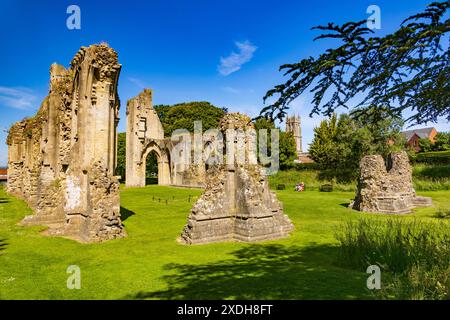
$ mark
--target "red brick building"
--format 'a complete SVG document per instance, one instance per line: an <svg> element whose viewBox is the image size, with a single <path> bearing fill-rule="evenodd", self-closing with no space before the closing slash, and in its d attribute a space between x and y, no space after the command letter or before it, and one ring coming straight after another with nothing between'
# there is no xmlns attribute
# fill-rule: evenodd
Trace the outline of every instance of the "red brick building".
<svg viewBox="0 0 450 320"><path fill-rule="evenodd" d="M406 146L411 148L417 152L421 151L419 144L419 139L423 139L427 138L428 139L433 143L434 143L436 134L438 133L434 127L429 127L431 128L424 128L412 130L404 131L402 133L406 140Z"/></svg>
<svg viewBox="0 0 450 320"><path fill-rule="evenodd" d="M3 183L5 183L7 180L7 169L5 168L0 168L0 184Z"/></svg>

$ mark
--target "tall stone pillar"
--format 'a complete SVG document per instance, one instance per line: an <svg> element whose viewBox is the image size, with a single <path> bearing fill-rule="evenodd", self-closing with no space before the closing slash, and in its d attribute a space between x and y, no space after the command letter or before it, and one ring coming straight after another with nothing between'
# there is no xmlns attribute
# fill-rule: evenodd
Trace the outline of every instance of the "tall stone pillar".
<svg viewBox="0 0 450 320"><path fill-rule="evenodd" d="M117 82L121 68L117 53L105 43L81 48L73 58L69 69L53 63L50 70L50 90L36 115L13 125L8 138L8 144L11 149L9 160L12 166L11 175L11 183L8 182L8 191L24 198L35 211L35 215L27 216L21 223L25 225L49 225L48 234L70 237L83 242L96 242L124 236L126 234L120 219L119 181L114 175L116 164L116 143L119 102L117 91ZM17 155L16 146L20 146L21 154Z"/></svg>

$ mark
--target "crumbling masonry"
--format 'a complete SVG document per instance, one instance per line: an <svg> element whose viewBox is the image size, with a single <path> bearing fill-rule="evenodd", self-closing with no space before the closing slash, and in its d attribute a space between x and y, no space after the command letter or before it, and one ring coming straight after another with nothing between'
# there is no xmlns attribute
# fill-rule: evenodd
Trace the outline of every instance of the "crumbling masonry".
<svg viewBox="0 0 450 320"><path fill-rule="evenodd" d="M164 145L164 130L157 114L152 105L152 90L146 89L134 98L130 99L127 104L127 123L126 146L126 187L144 187L146 183L146 159L148 154L153 151L157 154L158 164L158 185L168 185L170 182L170 173L168 152Z"/></svg>
<svg viewBox="0 0 450 320"><path fill-rule="evenodd" d="M24 199L36 213L22 220L23 225L48 225L48 234L65 236L84 242L95 242L125 236L120 216L119 183L114 174L116 163L118 111L120 106L117 91L117 84L121 66L116 52L105 44L81 48L71 62L71 67L67 69L57 64L52 65L50 71L50 89L39 110L34 117L18 122L11 127L7 141L8 147L8 192Z"/></svg>
<svg viewBox="0 0 450 320"><path fill-rule="evenodd" d="M417 196L413 187L412 178L412 172L407 153L403 151L402 152L392 153L387 160L387 166L381 155L372 155L364 157L360 163L360 177L354 202L350 205L352 208L360 211L399 214L410 213L412 208L423 206L428 206L432 204L431 198Z"/></svg>
<svg viewBox="0 0 450 320"><path fill-rule="evenodd" d="M249 242L253 241L273 239L288 236L289 232L293 230L293 225L289 219L283 212L282 204L278 201L275 194L269 190L268 182L260 167L252 157L253 151L248 136L244 139L237 139L227 136L227 129L246 131L253 128L250 117L236 113L231 113L224 116L220 123L220 129L225 137L226 149L233 148L236 155L238 150L246 150L244 163L233 162L222 165L214 165L209 168L206 175L206 189L193 207L183 230L180 240L185 243L190 244L206 243L219 241L234 240Z"/></svg>
<svg viewBox="0 0 450 320"><path fill-rule="evenodd" d="M187 137L173 135L172 137L165 137L163 127L158 115L153 107L151 89L144 89L141 93L128 101L127 106L126 160L126 187L145 187L146 183L146 165L147 157L152 151L156 155L158 166L158 185L170 185L188 187L204 187L205 177L205 163L203 162L196 164L192 161L194 157L191 157L191 161L176 161L188 156L191 151L190 144L187 140L192 141L192 134Z"/></svg>

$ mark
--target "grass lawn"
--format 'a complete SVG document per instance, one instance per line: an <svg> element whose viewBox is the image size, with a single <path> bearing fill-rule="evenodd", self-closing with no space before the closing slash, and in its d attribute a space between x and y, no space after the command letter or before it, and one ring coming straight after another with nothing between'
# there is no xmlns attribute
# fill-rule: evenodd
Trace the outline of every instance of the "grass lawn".
<svg viewBox="0 0 450 320"><path fill-rule="evenodd" d="M355 219L363 214L345 208L354 194L350 192L321 193L314 191L298 193L288 190L278 191L279 199L283 201L286 212L295 224L296 229L289 238L253 244L231 242L191 246L181 245L175 241L186 221L190 208L202 190L150 186L140 189L122 189L121 198L122 214L128 237L97 244L81 244L68 239L42 236L40 232L45 227L21 227L16 224L31 211L24 202L9 196L0 188L0 299L185 299L351 299L372 298L373 294L366 289L366 270L352 270L341 267L337 258L338 247L334 235L335 227L348 219ZM420 192L420 195L432 196L436 207L419 209L412 215L403 216L399 219L432 219L437 207L450 207L450 191ZM68 276L66 272L68 265L78 265L81 270L81 290L70 290L65 286ZM387 215L370 215L384 220Z"/></svg>

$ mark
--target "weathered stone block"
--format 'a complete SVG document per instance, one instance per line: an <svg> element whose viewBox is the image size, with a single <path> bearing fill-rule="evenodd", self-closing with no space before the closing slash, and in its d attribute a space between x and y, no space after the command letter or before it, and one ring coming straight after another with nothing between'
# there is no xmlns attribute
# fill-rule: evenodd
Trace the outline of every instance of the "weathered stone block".
<svg viewBox="0 0 450 320"><path fill-rule="evenodd" d="M361 161L360 166L360 176L356 196L354 202L349 206L360 211L399 214L410 213L412 208L419 206L428 206L432 204L431 198L420 197L416 196L412 181L412 172L407 154L404 152L393 153L387 158L387 165L381 155L372 155L364 157Z"/></svg>

